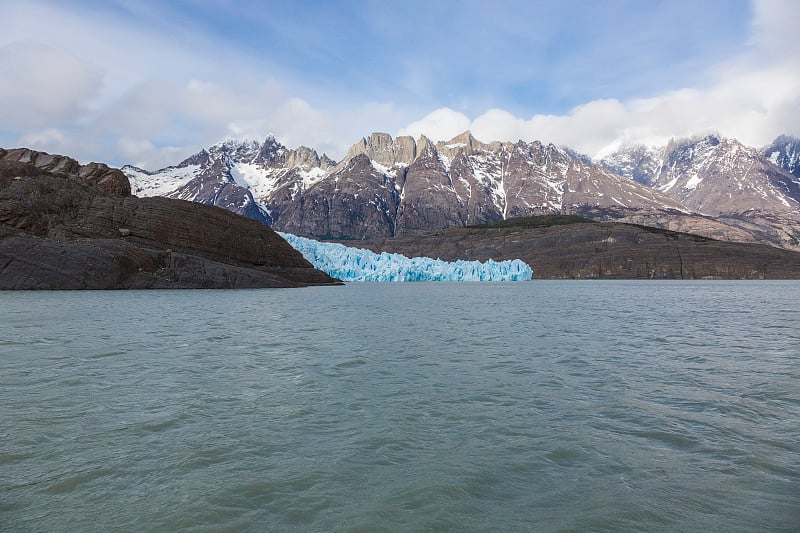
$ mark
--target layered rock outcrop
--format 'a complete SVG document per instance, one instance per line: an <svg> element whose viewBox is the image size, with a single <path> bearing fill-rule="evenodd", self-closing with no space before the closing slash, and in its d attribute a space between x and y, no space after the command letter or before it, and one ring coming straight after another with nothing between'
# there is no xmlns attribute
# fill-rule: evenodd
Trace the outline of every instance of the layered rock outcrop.
<svg viewBox="0 0 800 533"><path fill-rule="evenodd" d="M0 152L0 289L97 289L286 287L337 283L332 278L315 269L272 230L254 220L220 209L196 203L160 198L139 198L130 196L125 175L103 165L81 166L72 159L29 151L20 158L18 149Z"/></svg>
<svg viewBox="0 0 800 533"><path fill-rule="evenodd" d="M69 176L82 182L94 185L111 194L124 195L131 195L131 190L129 180L121 170L111 168L102 163L92 163L80 165L78 161L63 155L54 155L25 148L6 150L0 148L0 160L27 164L37 169L53 174L64 176Z"/></svg>
<svg viewBox="0 0 800 533"><path fill-rule="evenodd" d="M413 162L417 155L417 146L413 138L409 136L400 136L394 139L388 133L373 133L367 138L363 138L352 146L348 151L345 161L361 154L365 155L371 160L383 166L390 167L397 165L407 165Z"/></svg>

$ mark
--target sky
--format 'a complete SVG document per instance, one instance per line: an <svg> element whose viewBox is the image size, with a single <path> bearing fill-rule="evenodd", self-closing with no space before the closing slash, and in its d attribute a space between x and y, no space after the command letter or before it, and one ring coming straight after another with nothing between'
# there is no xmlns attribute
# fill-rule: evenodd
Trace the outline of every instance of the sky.
<svg viewBox="0 0 800 533"><path fill-rule="evenodd" d="M205 147L228 138L262 140L270 133L288 147L306 145L339 160L358 139L377 131L445 141L468 129L481 141L517 140L553 142L599 158L625 143L665 144L670 138L713 133L734 137L751 146L763 146L782 133L800 135L800 39L795 38L800 6L796 0L583 0L407 1L103 0L0 0L0 147L23 146L118 166L130 164L153 170L176 163Z"/></svg>

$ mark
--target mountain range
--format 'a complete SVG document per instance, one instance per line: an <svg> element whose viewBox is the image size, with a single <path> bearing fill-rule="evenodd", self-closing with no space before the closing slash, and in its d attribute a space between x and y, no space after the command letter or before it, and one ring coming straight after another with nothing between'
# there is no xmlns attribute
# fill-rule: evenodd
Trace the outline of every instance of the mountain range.
<svg viewBox="0 0 800 533"><path fill-rule="evenodd" d="M665 146L625 146L598 162L573 150L539 142L480 142L468 131L447 141L435 142L423 136L418 139L376 132L356 142L339 163L306 147L290 149L269 135L264 142L225 141L203 150L176 165L152 172L127 165L122 169L131 182L132 193L139 196L165 196L219 206L252 217L281 231L316 238L345 240L412 236L453 227L495 222L516 217L556 213L575 214L599 220L615 220L698 234L725 240L763 243L800 251L800 140L782 135L764 149L748 148L736 140L713 135L671 141Z"/></svg>

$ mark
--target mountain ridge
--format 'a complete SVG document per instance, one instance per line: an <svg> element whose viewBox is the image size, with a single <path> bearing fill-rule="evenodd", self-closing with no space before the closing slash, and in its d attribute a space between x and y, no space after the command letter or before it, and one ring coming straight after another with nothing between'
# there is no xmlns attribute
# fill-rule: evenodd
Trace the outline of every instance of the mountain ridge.
<svg viewBox="0 0 800 533"><path fill-rule="evenodd" d="M800 250L800 180L788 171L793 159L787 156L782 161L777 154L792 154L793 138L780 135L770 148L758 149L745 146L737 140L723 137L717 134L673 140L662 147L635 145L623 147L601 160L600 164L627 178L649 185L683 203L697 216L692 220L682 217L689 227L679 227L676 219L658 222L659 216L641 217L630 221L674 229L702 232L707 220L712 219L730 228L728 238L745 242L762 242L789 249ZM775 163L781 161L787 164L785 168Z"/></svg>
<svg viewBox="0 0 800 533"><path fill-rule="evenodd" d="M153 172L127 166L122 168L131 181L135 195L163 195L218 205L221 187L238 194L238 202L229 197L225 207L244 214L247 206L257 203L265 217L261 220L281 230L308 236L358 238L370 234L397 235L532 214L556 212L582 205L684 208L682 204L658 192L624 180L577 153L537 141L482 143L467 131L447 141L434 142L423 135L417 139L377 132L354 143L343 160L336 163L306 147L290 150L270 137L263 142L223 142L189 157L178 165ZM380 217L365 212L370 209L381 209Z"/></svg>
<svg viewBox="0 0 800 533"><path fill-rule="evenodd" d="M306 147L287 148L270 135L263 141L224 141L187 158L178 165L153 172L123 166L137 195L162 195L217 205L250 216L279 230L309 237L340 239L357 239L408 235L523 216L566 212L605 219L622 219L663 228L706 232L715 237L800 249L800 231L795 229L800 210L800 181L784 169L756 149L717 135L672 140L665 147L626 146L597 162L573 150L538 141L481 142L468 130L444 142L375 132L356 141L339 163ZM783 144L785 153L793 154L790 144Z"/></svg>

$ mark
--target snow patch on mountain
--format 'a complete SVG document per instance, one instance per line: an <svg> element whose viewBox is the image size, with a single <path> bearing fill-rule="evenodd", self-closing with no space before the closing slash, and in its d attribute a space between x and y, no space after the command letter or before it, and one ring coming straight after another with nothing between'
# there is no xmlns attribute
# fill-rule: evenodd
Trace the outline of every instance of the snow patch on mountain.
<svg viewBox="0 0 800 533"><path fill-rule="evenodd" d="M784 135L780 135L774 140L772 144L764 148L762 152L772 163L782 168L790 173L796 178L800 179L800 138Z"/></svg>
<svg viewBox="0 0 800 533"><path fill-rule="evenodd" d="M229 167L231 176L236 183L244 188L249 189L255 198L266 198L278 188L279 178L278 172L272 171L256 163L235 163L231 162Z"/></svg>
<svg viewBox="0 0 800 533"><path fill-rule="evenodd" d="M702 178L696 173L689 177L685 184L684 188L688 190L692 190L696 189L698 185L702 182Z"/></svg>
<svg viewBox="0 0 800 533"><path fill-rule="evenodd" d="M195 177L200 170L200 165L188 165L183 167L169 167L160 171L152 173L132 166L124 166L121 170L128 178L131 185L131 194L141 197L162 196L167 196L184 186Z"/></svg>
<svg viewBox="0 0 800 533"><path fill-rule="evenodd" d="M302 187L304 190L309 188L319 182L327 176L327 172L321 168L317 167L306 170L307 169L298 169L298 173L301 179Z"/></svg>

